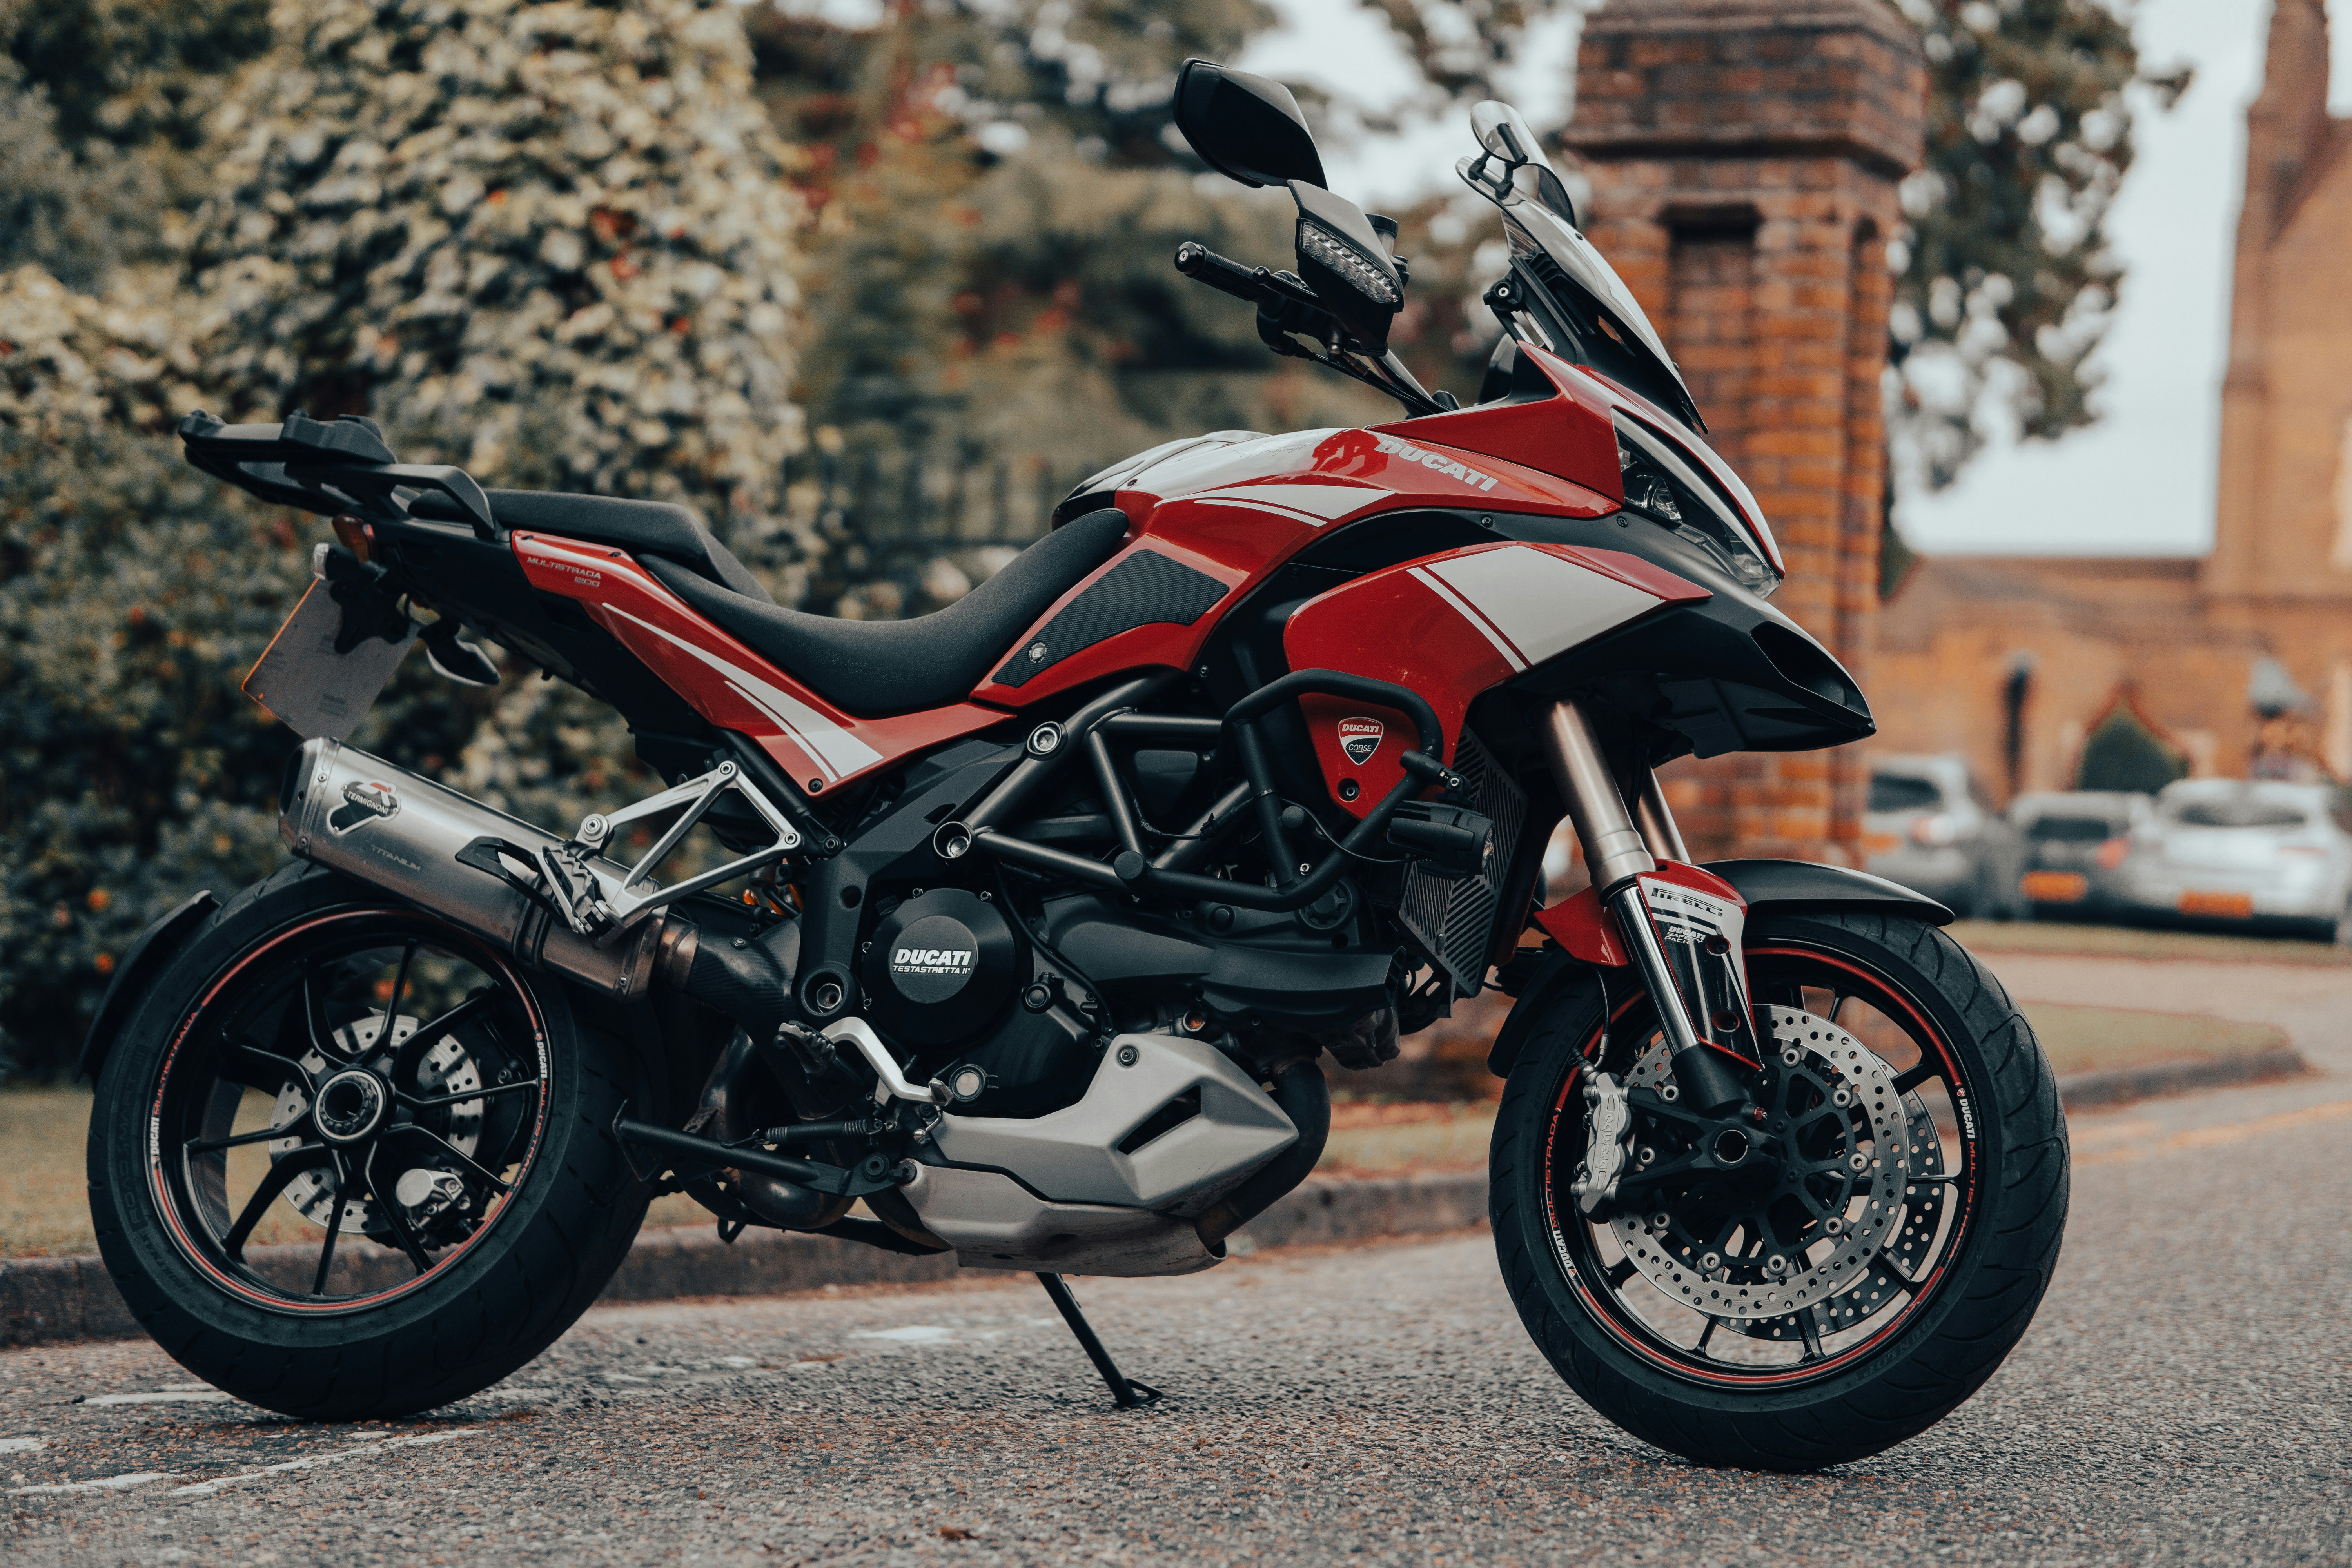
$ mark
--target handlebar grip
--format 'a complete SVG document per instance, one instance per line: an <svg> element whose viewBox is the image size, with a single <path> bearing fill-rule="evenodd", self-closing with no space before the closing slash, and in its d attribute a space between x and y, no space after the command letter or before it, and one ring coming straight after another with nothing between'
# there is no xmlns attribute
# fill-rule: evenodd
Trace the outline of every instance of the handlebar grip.
<svg viewBox="0 0 2352 1568"><path fill-rule="evenodd" d="M1254 305L1260 301L1263 294L1257 268L1247 267L1218 255L1197 242L1187 241L1181 245L1173 257L1176 268L1186 276Z"/></svg>

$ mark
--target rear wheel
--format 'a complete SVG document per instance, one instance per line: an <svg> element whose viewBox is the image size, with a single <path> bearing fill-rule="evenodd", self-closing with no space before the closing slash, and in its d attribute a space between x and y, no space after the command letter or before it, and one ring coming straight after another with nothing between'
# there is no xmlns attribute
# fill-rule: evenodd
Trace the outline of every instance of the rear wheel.
<svg viewBox="0 0 2352 1568"><path fill-rule="evenodd" d="M2052 1074L2032 1031L1991 976L1939 931L1913 920L1840 912L1767 913L1748 925L1748 966L1767 1053L1755 1094L1765 1121L1719 1126L1677 1104L1650 999L1614 986L1606 1015L1598 988L1552 994L1512 1070L1495 1131L1490 1202L1499 1261L1522 1320L1561 1376L1601 1413L1642 1438L1705 1463L1797 1471L1865 1457L1918 1433L1970 1396L2024 1333L2057 1260L2068 1194L2066 1134ZM1570 1190L1586 1153L1585 1082L1599 1070L1623 1083L1633 1105L1633 1152L1618 1200L1587 1215Z"/></svg>
<svg viewBox="0 0 2352 1568"><path fill-rule="evenodd" d="M562 987L453 926L312 868L292 868L246 891L211 920L131 1016L105 1067L93 1113L88 1166L93 1216L108 1269L141 1324L188 1370L239 1397L289 1415L339 1420L406 1414L474 1394L527 1362L578 1318L627 1251L648 1199L608 1129L635 1086L631 1056L618 1041L577 1021Z"/></svg>

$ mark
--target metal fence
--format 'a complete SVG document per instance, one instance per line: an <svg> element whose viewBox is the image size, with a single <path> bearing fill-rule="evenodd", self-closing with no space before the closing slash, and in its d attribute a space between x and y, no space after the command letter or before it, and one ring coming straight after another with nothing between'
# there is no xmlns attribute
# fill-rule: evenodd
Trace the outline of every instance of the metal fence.
<svg viewBox="0 0 2352 1568"><path fill-rule="evenodd" d="M871 448L834 453L813 451L789 464L785 475L788 502L800 516L814 516L825 533L845 546L836 568L845 584L910 576L936 557L996 547L1020 549L1047 532L1053 509L1075 486L1106 465L1046 455Z"/></svg>

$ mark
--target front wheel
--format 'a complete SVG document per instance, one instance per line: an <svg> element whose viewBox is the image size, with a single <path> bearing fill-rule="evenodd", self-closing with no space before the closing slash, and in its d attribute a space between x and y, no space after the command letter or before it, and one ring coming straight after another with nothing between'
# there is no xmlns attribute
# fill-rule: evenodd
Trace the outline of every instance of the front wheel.
<svg viewBox="0 0 2352 1568"><path fill-rule="evenodd" d="M1754 1079L1762 1121L1717 1123L1678 1104L1651 1001L1622 970L1608 987L1554 988L1542 997L1506 1088L1492 1142L1490 1210L1501 1268L1524 1323L1559 1374L1598 1411L1639 1437L1706 1464L1798 1471L1867 1457L1921 1432L1975 1393L2024 1333L2059 1255L2068 1194L2068 1141L2053 1074L2031 1028L1992 976L1940 931L1912 919L1842 911L1763 912L1747 926L1747 963L1766 1058ZM1587 1150L1585 1082L1602 1071L1625 1087L1633 1111L1632 1150L1616 1198L1586 1214L1570 1190Z"/></svg>

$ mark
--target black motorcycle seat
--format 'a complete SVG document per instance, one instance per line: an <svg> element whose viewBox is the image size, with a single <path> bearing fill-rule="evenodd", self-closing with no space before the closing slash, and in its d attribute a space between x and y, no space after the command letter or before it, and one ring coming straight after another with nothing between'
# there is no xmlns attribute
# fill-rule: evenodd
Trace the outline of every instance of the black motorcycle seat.
<svg viewBox="0 0 2352 1568"><path fill-rule="evenodd" d="M953 604L930 615L898 621L854 621L794 611L720 586L646 546L646 569L695 609L849 715L877 717L936 708L961 700L985 679L1015 639L1059 597L1117 552L1127 533L1128 519L1118 510L1107 508L1072 521L1034 544Z"/></svg>
<svg viewBox="0 0 2352 1568"><path fill-rule="evenodd" d="M679 562L708 581L763 604L772 604L772 596L759 580L709 532L695 510L682 505L573 493L494 489L487 492L496 522L510 531L530 531L619 546L635 554L651 554ZM425 516L440 515L439 497L427 496L414 509Z"/></svg>

